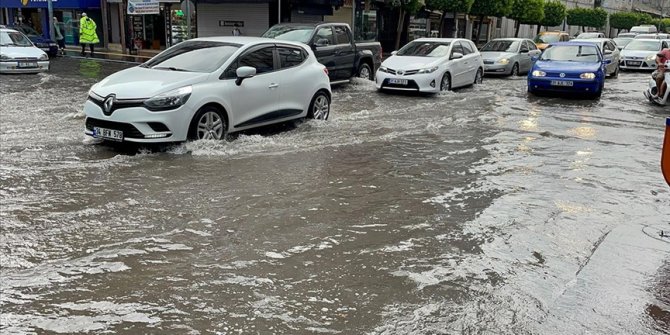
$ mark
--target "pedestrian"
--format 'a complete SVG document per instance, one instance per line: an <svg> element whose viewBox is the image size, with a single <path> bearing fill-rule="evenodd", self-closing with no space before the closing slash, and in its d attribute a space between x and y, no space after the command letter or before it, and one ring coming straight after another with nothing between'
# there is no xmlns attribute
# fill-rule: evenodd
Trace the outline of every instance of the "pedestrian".
<svg viewBox="0 0 670 335"><path fill-rule="evenodd" d="M656 80L657 93L656 97L661 98L665 95L665 91L667 87L667 83L664 82L665 76L665 72L670 70L666 68L666 64L670 61L670 48L665 48L659 52L656 56L656 60L657 70L652 73L652 78Z"/></svg>
<svg viewBox="0 0 670 335"><path fill-rule="evenodd" d="M55 16L53 19L53 21L55 38L59 47L61 55L64 55L65 47L65 43L63 34L62 29L62 25Z"/></svg>
<svg viewBox="0 0 670 335"><path fill-rule="evenodd" d="M96 31L97 26L93 19L88 17L86 13L82 13L82 18L81 16L80 22L79 41L82 47L81 55L85 57L85 52L86 44L88 44L90 48L90 52L92 57L94 54L94 44L99 43L99 40Z"/></svg>
<svg viewBox="0 0 670 335"><path fill-rule="evenodd" d="M241 32L239 28L239 24L237 23L234 24L234 29L232 31L232 35L235 36L241 36Z"/></svg>

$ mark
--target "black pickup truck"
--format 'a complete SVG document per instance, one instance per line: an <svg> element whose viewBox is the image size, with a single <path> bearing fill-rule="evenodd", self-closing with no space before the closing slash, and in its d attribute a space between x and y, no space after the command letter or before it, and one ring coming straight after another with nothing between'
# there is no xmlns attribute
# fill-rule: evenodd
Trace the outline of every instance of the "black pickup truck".
<svg viewBox="0 0 670 335"><path fill-rule="evenodd" d="M353 41L353 36L350 28L347 24L337 23L317 23L313 24L279 24L272 27L264 33L262 37L306 43L314 52L319 62L326 66L329 72L329 76L332 83L344 82L353 77L360 77L372 80L382 61L382 49L379 42L367 42L357 43Z"/></svg>

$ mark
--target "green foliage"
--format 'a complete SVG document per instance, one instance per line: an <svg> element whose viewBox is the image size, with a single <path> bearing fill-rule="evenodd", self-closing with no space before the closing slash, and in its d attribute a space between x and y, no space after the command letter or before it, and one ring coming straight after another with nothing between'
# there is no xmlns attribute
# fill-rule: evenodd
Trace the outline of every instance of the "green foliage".
<svg viewBox="0 0 670 335"><path fill-rule="evenodd" d="M536 24L542 21L544 17L544 0L514 0L512 12L507 16L523 24Z"/></svg>
<svg viewBox="0 0 670 335"><path fill-rule="evenodd" d="M438 10L445 12L468 13L473 5L474 0L425 0L426 8Z"/></svg>
<svg viewBox="0 0 670 335"><path fill-rule="evenodd" d="M603 27L607 22L608 13L604 9L600 8L575 8L567 10L567 23L570 25L599 28Z"/></svg>
<svg viewBox="0 0 670 335"><path fill-rule="evenodd" d="M645 25L652 24L654 23L654 19L651 15L644 13L639 13L638 16L638 20L637 25Z"/></svg>
<svg viewBox="0 0 670 335"><path fill-rule="evenodd" d="M418 0L401 1L402 0L385 0L385 3L390 6L394 8L396 8L400 7L411 15L413 15L417 13L421 8L422 7L422 3ZM406 3L402 3L405 2L406 1Z"/></svg>
<svg viewBox="0 0 670 335"><path fill-rule="evenodd" d="M545 2L544 9L544 19L539 23L543 26L551 27L558 26L562 24L566 16L566 6L562 3L558 1L553 0L551 1Z"/></svg>
<svg viewBox="0 0 670 335"><path fill-rule="evenodd" d="M610 15L610 27L617 29L623 29L630 30L633 26L637 25L640 19L640 15L638 13L626 12L617 12L619 13L614 13Z"/></svg>
<svg viewBox="0 0 670 335"><path fill-rule="evenodd" d="M470 15L485 16L504 17L511 13L514 0L475 0L470 10Z"/></svg>

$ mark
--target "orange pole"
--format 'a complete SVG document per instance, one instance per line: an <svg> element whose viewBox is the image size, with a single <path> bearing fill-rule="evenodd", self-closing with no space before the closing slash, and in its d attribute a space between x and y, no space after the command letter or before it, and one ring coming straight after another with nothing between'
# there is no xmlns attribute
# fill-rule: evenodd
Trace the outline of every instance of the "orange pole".
<svg viewBox="0 0 670 335"><path fill-rule="evenodd" d="M662 151L661 160L661 168L666 181L670 186L670 118L666 118L666 124L665 137Z"/></svg>

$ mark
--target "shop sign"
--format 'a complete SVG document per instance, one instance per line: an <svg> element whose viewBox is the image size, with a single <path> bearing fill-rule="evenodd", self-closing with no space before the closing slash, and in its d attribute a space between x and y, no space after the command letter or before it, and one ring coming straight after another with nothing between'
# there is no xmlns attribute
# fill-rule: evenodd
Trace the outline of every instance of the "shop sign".
<svg viewBox="0 0 670 335"><path fill-rule="evenodd" d="M244 21L228 21L220 20L219 22L219 26L222 27L236 27L234 26L240 27L244 27Z"/></svg>
<svg viewBox="0 0 670 335"><path fill-rule="evenodd" d="M127 10L128 14L133 15L138 15L159 14L160 12L160 8L158 0L128 0L128 5Z"/></svg>

